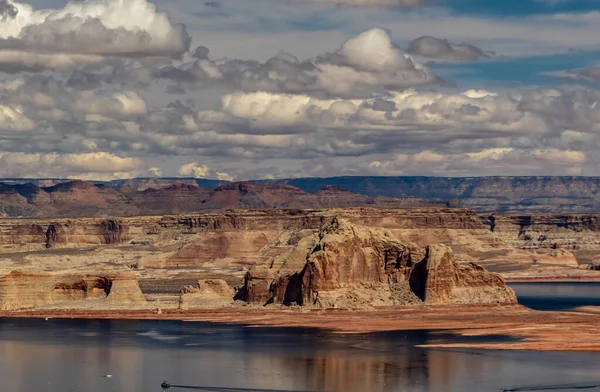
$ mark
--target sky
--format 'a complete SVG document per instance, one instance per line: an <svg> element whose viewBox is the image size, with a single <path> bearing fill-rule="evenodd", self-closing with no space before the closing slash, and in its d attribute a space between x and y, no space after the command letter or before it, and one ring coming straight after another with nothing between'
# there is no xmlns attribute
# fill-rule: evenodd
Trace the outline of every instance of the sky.
<svg viewBox="0 0 600 392"><path fill-rule="evenodd" d="M43 177L106 180L137 177L178 176L234 180L351 175L496 176L534 175L600 176L600 170L600 7L599 0L158 0L32 0L28 2L0 1L0 177Z"/></svg>

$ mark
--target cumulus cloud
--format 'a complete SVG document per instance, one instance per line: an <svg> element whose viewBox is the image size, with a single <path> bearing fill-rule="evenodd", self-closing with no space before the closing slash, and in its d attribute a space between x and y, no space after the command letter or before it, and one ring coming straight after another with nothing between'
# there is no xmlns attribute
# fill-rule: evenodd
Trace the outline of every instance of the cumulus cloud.
<svg viewBox="0 0 600 392"><path fill-rule="evenodd" d="M24 114L22 110L19 106L12 107L3 105L0 105L0 130L9 131L28 131L34 129L34 122L26 116Z"/></svg>
<svg viewBox="0 0 600 392"><path fill-rule="evenodd" d="M565 175L581 175L583 167L587 159L586 153L579 151L548 149L538 149L530 150L511 148L492 148L468 153L441 153L429 150L411 154L395 154L392 159L383 161L373 161L368 164L368 170L372 173L384 173L388 175L411 175L426 172L432 175L527 175L545 173L548 165L552 165L554 173Z"/></svg>
<svg viewBox="0 0 600 392"><path fill-rule="evenodd" d="M14 19L17 15L18 13L18 9L11 3L7 1L9 0L0 0L0 20Z"/></svg>
<svg viewBox="0 0 600 392"><path fill-rule="evenodd" d="M322 97L309 94L268 92L236 92L224 95L219 104L210 110L199 110L189 101L176 101L162 108L148 106L137 92L111 88L103 90L79 90L51 77L39 75L0 83L0 133L0 151L29 156L55 154L62 156L111 152L115 155L141 161L136 172L145 175L163 174L226 179L235 178L243 179L250 175L274 175L295 174L291 168L318 161L322 169L303 168L300 173L359 174L369 173L390 174L399 173L400 163L394 167L391 157L405 155L404 167L408 169L410 162L430 162L430 166L414 164L416 174L421 167L423 174L442 173L434 167L446 167L449 172L467 174L485 166L480 162L494 162L496 173L501 174L503 169L515 171L518 166L545 167L549 172L574 173L578 170L584 173L595 164L594 150L600 147L600 91L592 89L506 89L502 91L468 90L460 92L408 89L360 98ZM356 48L351 45L343 48L343 58L364 69L378 70L397 67L398 58L386 56L365 60L351 54ZM284 162L275 164L278 171L266 171L267 161ZM57 161L66 173L75 174L73 167ZM163 166L169 156L177 160L177 166ZM106 174L133 172L115 168ZM42 170L33 166L32 172L38 173ZM181 165L182 156L188 163ZM201 163L211 161L211 167ZM92 174L99 169L90 168Z"/></svg>
<svg viewBox="0 0 600 392"><path fill-rule="evenodd" d="M207 47L199 46L191 51L183 30L143 0L91 0L69 4L62 10L41 11L22 4L0 1L7 28L0 31L0 70L13 72L73 68L63 72L8 76L0 82L0 170L4 176L63 176L104 179L124 177L173 175L216 178L221 180L308 175L407 174L465 175L484 174L587 174L600 163L593 152L600 147L600 91L594 89L508 88L500 91L443 89L443 82L427 67L417 60L422 57L472 61L487 54L467 44L457 45L430 36L414 40L408 49L417 59L399 49L385 29L371 29L347 40L336 50L304 60L283 52L265 61L213 58ZM165 88L178 93L180 101L163 104ZM1 4L13 4L18 12L9 18ZM595 78L592 66L576 77ZM171 61L185 50L185 63ZM187 91L206 87L205 93ZM132 18L120 17L127 10Z"/></svg>
<svg viewBox="0 0 600 392"><path fill-rule="evenodd" d="M163 173L161 169L157 167L152 167L148 169L148 173L153 177L161 177Z"/></svg>
<svg viewBox="0 0 600 392"><path fill-rule="evenodd" d="M122 157L106 152L84 153L80 154L34 153L33 154L0 152L0 175L7 177L13 176L26 177L65 177L87 179L91 178L96 179L104 178L113 179L134 176L140 169L142 165L141 160L133 158Z"/></svg>
<svg viewBox="0 0 600 392"><path fill-rule="evenodd" d="M600 80L600 67L588 67L590 68L585 68L578 71L577 74L581 77L593 80L598 81Z"/></svg>
<svg viewBox="0 0 600 392"><path fill-rule="evenodd" d="M28 79L13 90L6 99L10 103L21 106L26 106L34 110L64 112L62 119L68 120L77 114L106 116L112 118L119 118L145 114L147 110L146 104L136 91L116 91L80 90L69 87L59 80L49 77L37 76Z"/></svg>
<svg viewBox="0 0 600 392"><path fill-rule="evenodd" d="M461 61L474 61L483 58L487 58L491 56L481 49L473 45L467 44L453 44L446 40L430 36L422 36L410 42L406 52L414 55L418 55L426 58Z"/></svg>
<svg viewBox="0 0 600 392"><path fill-rule="evenodd" d="M548 72L547 75L554 76L559 78L568 79L578 79L582 81L588 81L595 82L600 81L600 66L593 66L589 67L576 69L571 69L560 71Z"/></svg>
<svg viewBox="0 0 600 392"><path fill-rule="evenodd" d="M91 0L83 2L69 2L63 9L49 10L36 10L28 4L18 3L11 0L4 0L0 5L0 15L4 15L0 32L0 71L9 72L29 71L34 72L46 69L57 69L68 68L80 65L98 64L106 57L133 57L156 56L179 57L189 49L190 39L184 26L171 23L166 14L158 11L154 5L144 0Z"/></svg>
<svg viewBox="0 0 600 392"><path fill-rule="evenodd" d="M205 165L201 165L196 162L190 162L192 163L185 164L179 167L178 173L183 176L189 176L197 178L201 178L206 176L209 172L209 167Z"/></svg>
<svg viewBox="0 0 600 392"><path fill-rule="evenodd" d="M192 55L192 57L199 59L203 59L208 58L208 55L210 51L209 48L208 48L204 46L198 46Z"/></svg>
<svg viewBox="0 0 600 392"><path fill-rule="evenodd" d="M521 106L525 103L522 96L500 95L485 91L470 90L459 94L447 94L431 92L422 92L412 89L387 96L385 100L380 98L360 100L320 99L304 95L274 94L262 92L256 93L238 93L227 95L222 99L222 112L230 117L224 117L220 120L241 119L248 120L248 127L264 129L276 128L282 130L286 127L304 127L354 130L397 130L406 136L410 129L419 130L419 136L435 130L440 138L452 137L456 133L471 133L483 138L496 136L503 132L508 133L526 130L531 133L547 132L548 126L536 105L534 98L543 99L544 93L539 90L538 95L528 96L531 100L530 110L524 111ZM448 129L445 133L438 133L439 129ZM483 129L487 130L488 135L480 134Z"/></svg>
<svg viewBox="0 0 600 392"><path fill-rule="evenodd" d="M251 92L262 91L321 96L332 96L349 98L366 97L389 90L397 91L411 87L440 84L441 80L427 67L417 62L393 43L389 32L376 28L364 32L348 40L336 51L305 61L301 61L293 55L281 53L263 63L257 61L241 60L210 61L207 57L208 51L199 47L193 55L199 59L179 67L171 66L162 68L156 73L157 77L168 79L179 84L183 88L195 87L224 86Z"/></svg>
<svg viewBox="0 0 600 392"><path fill-rule="evenodd" d="M221 172L217 171L216 174L216 178L220 180L227 181L232 181L236 178L234 176L225 172Z"/></svg>

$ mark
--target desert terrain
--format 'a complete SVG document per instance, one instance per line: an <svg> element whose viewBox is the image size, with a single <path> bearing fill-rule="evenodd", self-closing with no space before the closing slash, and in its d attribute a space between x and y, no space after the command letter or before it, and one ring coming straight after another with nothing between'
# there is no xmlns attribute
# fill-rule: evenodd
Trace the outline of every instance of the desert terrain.
<svg viewBox="0 0 600 392"><path fill-rule="evenodd" d="M595 308L582 308L572 312L540 312L521 307L507 281L554 280L600 280L596 255L599 249L600 215L483 213L461 208L443 207L443 203L417 199L384 199L361 196L336 188L326 188L316 195L285 186L242 184L221 186L201 201L185 192L201 192L195 186L171 186L151 191L160 195L151 211L172 211L174 205L197 208L186 199L210 206L193 213L122 215L127 203L106 201L113 189L77 182L23 201L14 193L11 200L30 212L30 217L0 218L0 315L14 317L141 318L158 318L281 326L314 326L349 334L389 330L442 329L463 336L511 336L515 338L501 343L453 343L465 347L549 350L599 350L600 343L593 333L600 316ZM287 208L290 200L304 200L301 208ZM161 200L180 198L182 190L186 197L166 205ZM580 338L575 341L565 338L576 330ZM270 208L231 209L249 205ZM62 216L73 210L73 217Z"/></svg>

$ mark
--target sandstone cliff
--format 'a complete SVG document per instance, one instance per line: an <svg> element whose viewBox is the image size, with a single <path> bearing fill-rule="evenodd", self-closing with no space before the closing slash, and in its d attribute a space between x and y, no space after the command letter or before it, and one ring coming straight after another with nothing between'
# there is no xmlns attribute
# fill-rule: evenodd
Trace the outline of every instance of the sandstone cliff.
<svg viewBox="0 0 600 392"><path fill-rule="evenodd" d="M0 278L0 310L20 310L40 308L73 309L119 309L124 308L131 309L148 307L146 301L140 289L136 276L131 273L61 273L27 272L14 271Z"/></svg>
<svg viewBox="0 0 600 392"><path fill-rule="evenodd" d="M100 245L119 244L128 240L129 227L118 219L92 219L83 221L77 220L45 220L41 219L36 221L28 220L0 220L0 246L7 248L23 246L33 249L43 247L47 248L58 247L79 247L87 245Z"/></svg>
<svg viewBox="0 0 600 392"><path fill-rule="evenodd" d="M415 244L405 244L396 239L389 231L356 225L337 217L321 226L318 244L306 254L306 262L301 270L294 272L281 268L277 270L263 266L251 269L245 276L245 282L235 298L255 303L281 303L285 305L297 305L331 307L384 306L398 304L457 304L462 303L485 304L493 303L504 304L516 304L516 297L499 275L486 272L483 268L473 264L461 266L455 262L451 249L444 247L428 247L425 253Z"/></svg>
<svg viewBox="0 0 600 392"><path fill-rule="evenodd" d="M224 280L216 279L202 279L194 286L187 286L182 289L179 300L179 309L184 310L204 308L215 308L231 306L233 303L234 291L232 287L227 284Z"/></svg>
<svg viewBox="0 0 600 392"><path fill-rule="evenodd" d="M460 265L455 262L452 250L445 246L427 246L425 257L410 271L409 282L414 293L427 304L479 304L502 303L516 303L516 298L513 290L507 287L500 275L488 272L482 267L474 263Z"/></svg>
<svg viewBox="0 0 600 392"><path fill-rule="evenodd" d="M142 291L155 308L178 307L183 286L197 285L200 280L221 280L236 289L237 297L261 304L269 302L293 304L317 302L323 306L376 306L397 303L422 303L425 297L417 295L418 290L411 288L410 270L423 260L428 246L437 251L436 245L448 246L457 265L450 266L460 278L446 298L458 302L473 294L460 286L460 281L470 280L482 282L477 269L468 263L475 262L508 278L579 277L593 279L599 272L578 267L576 262L589 259L591 264L598 253L595 243L596 229L592 217L571 219L566 225L554 215L532 216L531 225L511 215L481 215L465 209L412 209L400 210L365 208L349 209L301 210L268 209L196 214L113 218L47 219L0 219L0 274L27 269L54 274L80 274L84 271L111 271L132 270L138 277ZM183 301L183 306L203 307L202 293ZM333 231L325 228L337 218L351 226L354 230L345 230L344 225ZM477 292L485 296L493 295L494 283L481 284ZM389 261L381 271L378 262L400 258L400 266L395 270ZM344 192L338 189L327 189L323 193ZM337 254L343 255L345 261L336 260ZM246 284L238 291L246 275ZM304 281L310 277L312 287ZM465 299L476 302L484 299Z"/></svg>
<svg viewBox="0 0 600 392"><path fill-rule="evenodd" d="M600 215L562 214L538 214L534 215L498 214L482 215L482 221L494 235L511 247L532 251L535 261L542 263L576 266L581 263L591 263L600 251Z"/></svg>

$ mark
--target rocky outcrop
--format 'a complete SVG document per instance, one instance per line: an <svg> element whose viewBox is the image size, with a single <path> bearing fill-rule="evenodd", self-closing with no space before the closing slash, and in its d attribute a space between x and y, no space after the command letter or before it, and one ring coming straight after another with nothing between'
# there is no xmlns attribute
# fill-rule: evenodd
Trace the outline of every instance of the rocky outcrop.
<svg viewBox="0 0 600 392"><path fill-rule="evenodd" d="M531 252L533 263L563 265L575 267L580 263L589 263L600 250L600 215L554 214L519 215L507 214L481 215L482 221L496 237L512 248L524 250Z"/></svg>
<svg viewBox="0 0 600 392"><path fill-rule="evenodd" d="M96 273L61 273L27 272L14 271L0 278L0 310L20 310L42 308L67 309L83 309L92 308L97 309L144 308L147 304L136 277L133 273L108 273L104 274Z"/></svg>
<svg viewBox="0 0 600 392"><path fill-rule="evenodd" d="M269 302L273 302L273 293L280 295L279 291L282 288L272 288L273 280L276 276L276 271L263 266L259 266L250 269L244 276L244 284L235 295L234 299L254 303L265 304ZM279 277L278 280L285 279L289 280L289 276L285 277ZM279 302L285 302L285 298L279 297ZM283 290L285 291L287 287L282 285Z"/></svg>
<svg viewBox="0 0 600 392"><path fill-rule="evenodd" d="M292 272L261 267L252 269L246 274L244 287L237 293L237 298L256 303L280 303L286 305L297 305L330 307L383 306L398 304L453 304L460 303L487 304L491 303L510 304L516 303L516 298L499 275L489 273L475 264L462 266L456 263L451 249L444 247L428 247L425 255L417 245L401 243L389 231L352 224L344 219L335 217L321 227L318 244L306 254L306 262L301 270Z"/></svg>
<svg viewBox="0 0 600 392"><path fill-rule="evenodd" d="M104 244L118 244L123 242L127 239L125 235L126 231L126 227L119 221L112 219L108 219L101 222L100 225L103 232Z"/></svg>
<svg viewBox="0 0 600 392"><path fill-rule="evenodd" d="M482 215L481 220L494 233L508 243L520 247L576 249L586 245L600 245L600 215L580 215L542 214L530 215L494 214L492 215Z"/></svg>
<svg viewBox="0 0 600 392"><path fill-rule="evenodd" d="M182 289L179 301L179 310L225 307L233 304L234 290L224 280L216 279L204 279L199 281L196 286L187 286Z"/></svg>
<svg viewBox="0 0 600 392"><path fill-rule="evenodd" d="M79 244L118 244L127 240L127 227L117 220L111 219L96 221L94 225L82 225L75 221L70 221L58 222L49 224L45 234L45 247L50 248L58 244L66 245L70 243Z"/></svg>
<svg viewBox="0 0 600 392"><path fill-rule="evenodd" d="M58 238L58 234L57 225L55 224L50 224L47 229L45 235L46 240L45 243L45 247L47 248L51 248Z"/></svg>
<svg viewBox="0 0 600 392"><path fill-rule="evenodd" d="M508 288L500 275L488 272L482 267L474 263L460 265L455 262L453 252L449 247L437 245L427 247L425 257L419 262L414 267L410 272L409 278L411 289L424 303L433 305L442 304L510 304L518 302L512 289Z"/></svg>

